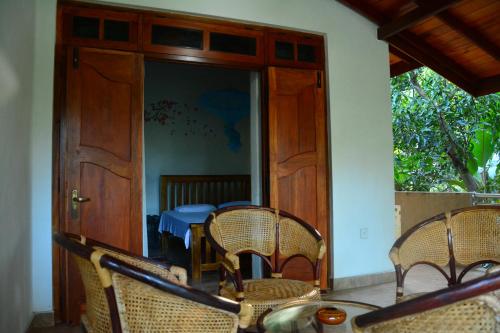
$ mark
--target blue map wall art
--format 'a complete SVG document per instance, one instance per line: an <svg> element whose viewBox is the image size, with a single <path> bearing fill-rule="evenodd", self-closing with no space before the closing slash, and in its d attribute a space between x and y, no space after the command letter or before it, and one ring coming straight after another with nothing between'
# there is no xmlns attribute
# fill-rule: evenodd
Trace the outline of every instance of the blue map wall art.
<svg viewBox="0 0 500 333"><path fill-rule="evenodd" d="M214 91L209 91L201 95L198 100L198 104L200 108L208 112L221 119L224 123L224 133L228 140L228 146L231 151L238 152L241 147L240 133L236 130L235 125L243 119L249 116L250 110L250 97L248 93L236 90L218 90Z"/></svg>

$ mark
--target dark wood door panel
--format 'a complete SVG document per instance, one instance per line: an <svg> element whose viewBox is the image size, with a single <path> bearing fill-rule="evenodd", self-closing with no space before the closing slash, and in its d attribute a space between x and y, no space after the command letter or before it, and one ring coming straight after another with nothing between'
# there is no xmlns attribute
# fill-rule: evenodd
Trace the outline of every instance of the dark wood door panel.
<svg viewBox="0 0 500 333"><path fill-rule="evenodd" d="M63 135L66 139L66 149L64 153L64 210L65 221L63 231L79 234L140 254L142 253L142 158L143 60L142 55L127 52L82 48L68 48L66 107L64 115ZM67 321L78 323L84 300L79 274L69 258L64 269L64 277L63 286L67 300L63 311ZM79 197L82 202L77 204L72 197Z"/></svg>
<svg viewBox="0 0 500 333"><path fill-rule="evenodd" d="M318 228L317 217L317 208L315 204L311 204L317 202L317 183L316 179L317 171L315 166L309 166L298 170L289 176L279 177L278 185L279 199L278 204L280 205L280 209L291 212L296 216L306 221L315 228Z"/></svg>
<svg viewBox="0 0 500 333"><path fill-rule="evenodd" d="M89 163L81 163L81 194L92 199L81 206L81 220L86 222L81 224L81 231L83 235L120 248L126 249L130 248L130 239L128 231L131 229L130 209L131 205L131 179L119 176L108 170L95 164Z"/></svg>
<svg viewBox="0 0 500 333"><path fill-rule="evenodd" d="M86 146L100 148L113 154L125 161L130 161L131 157L131 109L132 83L116 81L105 76L97 71L94 67L82 64L82 97L80 146Z"/></svg>
<svg viewBox="0 0 500 333"><path fill-rule="evenodd" d="M329 243L327 169L326 152L327 147L326 138L326 112L324 102L324 88L321 84L323 75L320 71L277 68L271 67L269 71L269 138L270 194L271 206L291 213L304 220L319 231L327 244ZM284 276L309 281L313 279L313 270L310 263L303 259L296 258L289 262L284 268ZM327 288L327 269L329 260L329 252L323 260L321 276L321 288Z"/></svg>

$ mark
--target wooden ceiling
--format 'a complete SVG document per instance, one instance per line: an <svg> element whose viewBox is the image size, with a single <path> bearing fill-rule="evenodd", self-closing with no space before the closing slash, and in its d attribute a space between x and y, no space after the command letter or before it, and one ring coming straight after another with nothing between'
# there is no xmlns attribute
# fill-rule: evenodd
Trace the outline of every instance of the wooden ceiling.
<svg viewBox="0 0 500 333"><path fill-rule="evenodd" d="M378 25L378 39L389 42L391 72L391 76L396 76L423 65L429 67L469 93L475 96L480 96L500 91L500 0L338 0L338 1L366 17Z"/></svg>

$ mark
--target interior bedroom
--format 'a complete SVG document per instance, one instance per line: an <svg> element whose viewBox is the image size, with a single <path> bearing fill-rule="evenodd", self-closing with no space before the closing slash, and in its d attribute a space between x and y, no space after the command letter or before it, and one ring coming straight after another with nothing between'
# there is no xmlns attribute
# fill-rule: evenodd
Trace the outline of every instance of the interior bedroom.
<svg viewBox="0 0 500 333"><path fill-rule="evenodd" d="M145 194L144 203L147 225L148 256L186 268L194 284L215 282L217 278L215 251L211 250L203 235L203 223L212 211L228 206L260 204L259 187L259 174L258 104L258 73L244 70L163 62L146 61L144 69L144 170ZM245 274L251 276L251 258L247 256Z"/></svg>

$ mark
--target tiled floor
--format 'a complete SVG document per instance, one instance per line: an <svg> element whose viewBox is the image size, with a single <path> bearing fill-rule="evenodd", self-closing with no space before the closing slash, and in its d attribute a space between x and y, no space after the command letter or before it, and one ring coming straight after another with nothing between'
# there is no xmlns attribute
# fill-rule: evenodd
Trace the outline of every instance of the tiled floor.
<svg viewBox="0 0 500 333"><path fill-rule="evenodd" d="M333 299L352 300L382 306L387 306L393 304L395 300L395 296L396 284L394 282L348 290L334 291L324 296L325 299ZM446 279L436 270L427 266L421 265L413 268L407 275L405 285L405 294L431 291L447 287ZM41 328L31 329L28 333L79 333L83 331L78 327L58 326L50 328ZM203 289L210 292L216 291L217 286L216 275L205 275L204 280L202 284L192 284L197 288ZM472 271L467 274L467 280L481 275L481 272Z"/></svg>
<svg viewBox="0 0 500 333"><path fill-rule="evenodd" d="M336 299L353 300L376 305L383 307L394 304L395 300L396 286L396 282L377 285L347 290L335 291L325 296L331 299ZM443 275L435 269L425 265L420 265L412 268L406 276L405 285L405 294L409 294L433 291L447 287L447 282ZM483 274L475 271L470 271L464 280L472 279Z"/></svg>

